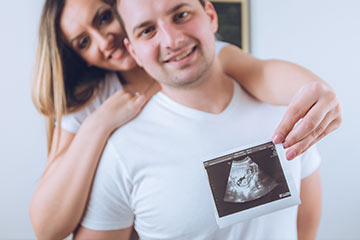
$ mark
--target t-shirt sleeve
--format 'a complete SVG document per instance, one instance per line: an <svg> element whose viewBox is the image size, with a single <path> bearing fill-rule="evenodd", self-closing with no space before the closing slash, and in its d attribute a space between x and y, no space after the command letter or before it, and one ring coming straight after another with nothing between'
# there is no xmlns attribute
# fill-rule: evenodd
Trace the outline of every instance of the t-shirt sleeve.
<svg viewBox="0 0 360 240"><path fill-rule="evenodd" d="M71 114L65 115L62 117L61 124L61 128L69 132L73 133L77 133L83 121L94 111L95 111L98 106L96 106L96 102L95 100L89 103L83 108L81 110Z"/></svg>
<svg viewBox="0 0 360 240"><path fill-rule="evenodd" d="M97 95L88 103L82 108L78 111L74 113L63 116L61 122L61 127L65 130L73 133L77 133L81 125L86 118L93 112L105 101L117 91L122 89L120 82L115 72L110 72L106 74L104 81L103 80L100 84L97 91Z"/></svg>
<svg viewBox="0 0 360 240"><path fill-rule="evenodd" d="M217 56L219 54L222 48L228 45L229 45L229 43L217 40L216 40L215 44L216 52Z"/></svg>
<svg viewBox="0 0 360 240"><path fill-rule="evenodd" d="M120 164L125 161L117 154L115 149L109 141L101 157L99 165L94 181L92 190L86 212L81 224L83 226L89 229L105 231L108 230L117 230L127 228L133 225L134 215L130 205L130 195L132 186L125 168Z"/></svg>
<svg viewBox="0 0 360 240"><path fill-rule="evenodd" d="M301 179L303 179L309 176L316 170L319 168L321 162L321 158L316 146L313 146L301 155Z"/></svg>

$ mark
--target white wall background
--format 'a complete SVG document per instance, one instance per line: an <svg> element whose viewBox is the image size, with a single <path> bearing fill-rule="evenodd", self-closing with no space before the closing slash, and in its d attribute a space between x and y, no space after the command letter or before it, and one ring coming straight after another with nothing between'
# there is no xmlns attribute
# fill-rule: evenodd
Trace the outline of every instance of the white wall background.
<svg viewBox="0 0 360 240"><path fill-rule="evenodd" d="M356 0L287 0L251 0L251 18L252 50L254 55L261 58L276 58L285 59L305 66L329 82L336 90L343 106L344 120L341 128L318 145L323 158L322 168L323 186L323 216L318 239L360 239L360 228L358 222L360 214L360 173L360 155L357 151L360 147L357 140L360 135L359 119L360 115L360 61L360 2ZM37 36L37 29L43 0L4 1L0 21L1 30L0 47L1 88L0 101L1 116L0 121L0 154L1 158L0 177L0 239L35 239L28 215L28 210L31 197L38 182L46 160L46 145L43 119L36 111L31 102L29 89Z"/></svg>
<svg viewBox="0 0 360 240"><path fill-rule="evenodd" d="M358 139L360 134L359 120L360 116L360 59L360 2L356 0L344 0L340 1L332 0L290 0L286 1L278 0L253 0L251 5L252 39L252 48L254 55L263 58L277 58L289 60L307 67L330 83L335 89L342 103L344 119L342 127L318 144L323 160L321 172L323 180L323 214L318 239L360 239L360 227L358 220L360 213L360 176L359 172L360 166L360 156L357 152L360 147Z"/></svg>

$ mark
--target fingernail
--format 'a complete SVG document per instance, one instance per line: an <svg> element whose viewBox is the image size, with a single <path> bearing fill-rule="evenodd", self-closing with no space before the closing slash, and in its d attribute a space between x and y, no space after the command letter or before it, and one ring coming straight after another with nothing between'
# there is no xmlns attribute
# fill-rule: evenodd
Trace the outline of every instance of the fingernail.
<svg viewBox="0 0 360 240"><path fill-rule="evenodd" d="M286 155L287 160L291 160L295 158L296 156L296 152L293 150L291 150L287 152Z"/></svg>
<svg viewBox="0 0 360 240"><path fill-rule="evenodd" d="M286 143L283 143L283 146L285 149L289 147L290 146L288 142L284 142Z"/></svg>
<svg viewBox="0 0 360 240"><path fill-rule="evenodd" d="M281 135L277 134L276 134L273 139L273 143L276 144L278 144L282 142L282 138Z"/></svg>

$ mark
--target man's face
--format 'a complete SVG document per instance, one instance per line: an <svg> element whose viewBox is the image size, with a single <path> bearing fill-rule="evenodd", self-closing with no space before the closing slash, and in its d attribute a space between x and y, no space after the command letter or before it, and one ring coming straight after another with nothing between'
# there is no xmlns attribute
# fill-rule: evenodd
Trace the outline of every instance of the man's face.
<svg viewBox="0 0 360 240"><path fill-rule="evenodd" d="M119 12L123 19L128 36L128 41L125 43L138 64L143 67L152 77L158 80L163 84L175 87L184 87L189 86L204 78L212 64L215 54L215 43L214 34L217 30L217 15L211 3L207 2L204 8L198 0L119 0L117 7Z"/></svg>

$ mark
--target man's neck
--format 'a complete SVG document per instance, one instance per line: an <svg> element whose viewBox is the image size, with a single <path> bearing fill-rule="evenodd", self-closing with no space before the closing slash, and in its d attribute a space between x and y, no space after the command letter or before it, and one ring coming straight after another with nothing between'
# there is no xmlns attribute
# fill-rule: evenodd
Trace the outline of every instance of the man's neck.
<svg viewBox="0 0 360 240"><path fill-rule="evenodd" d="M234 86L232 79L224 73L217 59L215 59L213 64L209 70L193 86L185 88L177 88L162 84L162 92L169 97L175 101L186 106L202 111L216 114L220 113L225 110L232 98Z"/></svg>

